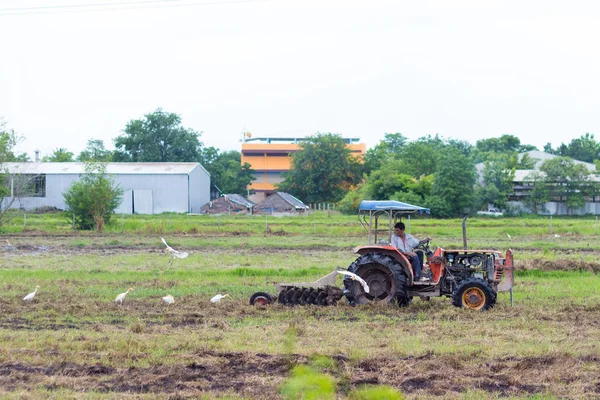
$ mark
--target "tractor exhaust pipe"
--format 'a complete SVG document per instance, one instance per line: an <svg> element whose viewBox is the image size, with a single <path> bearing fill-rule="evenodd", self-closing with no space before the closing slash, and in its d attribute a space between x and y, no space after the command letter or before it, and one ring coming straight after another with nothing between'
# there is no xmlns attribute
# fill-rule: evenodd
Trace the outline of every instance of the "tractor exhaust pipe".
<svg viewBox="0 0 600 400"><path fill-rule="evenodd" d="M468 217L469 216L464 216L462 220L462 226L463 242L463 246L464 250L467 250L467 246L466 227L466 221Z"/></svg>

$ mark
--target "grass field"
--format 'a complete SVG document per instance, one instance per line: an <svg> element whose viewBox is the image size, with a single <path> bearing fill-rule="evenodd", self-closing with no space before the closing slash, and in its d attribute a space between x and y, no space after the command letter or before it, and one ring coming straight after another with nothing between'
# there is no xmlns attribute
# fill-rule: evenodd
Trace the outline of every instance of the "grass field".
<svg viewBox="0 0 600 400"><path fill-rule="evenodd" d="M323 398L380 398L362 389L392 388L408 398L445 398L468 399L493 398L600 398L600 314L599 243L594 219L554 219L551 231L548 219L468 219L469 248L514 249L517 273L513 307L507 294L501 293L495 308L487 312L470 312L453 307L449 298L415 301L405 309L379 304L352 308L343 301L332 307L288 307L275 304L265 308L249 307L248 296L257 291L275 292L270 281L311 281L339 267L346 267L356 258L351 247L366 243L366 237L356 218L320 213L315 217L216 217L175 215L118 217L104 234L73 232L66 218L60 215L27 215L26 228L16 217L1 238L0 257L0 398L166 398L293 398L297 386L330 382L333 387L320 389ZM435 246L462 247L461 220L411 220L412 234L433 237ZM169 262L159 238L163 235L172 247L190 252L190 257ZM31 305L21 299L38 284L40 289ZM114 297L133 286L122 306L114 303ZM208 300L219 292L232 296L215 305ZM310 366L310 372L290 378L298 365ZM160 297L173 294L176 303L167 306Z"/></svg>

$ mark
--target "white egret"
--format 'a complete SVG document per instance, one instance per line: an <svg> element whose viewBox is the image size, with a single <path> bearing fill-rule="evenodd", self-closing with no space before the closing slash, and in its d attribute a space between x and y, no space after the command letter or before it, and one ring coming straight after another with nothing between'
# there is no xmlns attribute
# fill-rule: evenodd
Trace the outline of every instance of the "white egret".
<svg viewBox="0 0 600 400"><path fill-rule="evenodd" d="M129 292L133 290L133 288L129 288L126 292L122 293L121 293L115 298L115 302L122 304L126 296Z"/></svg>
<svg viewBox="0 0 600 400"><path fill-rule="evenodd" d="M172 295L168 295L163 297L162 296L162 300L169 305L174 303L174 297Z"/></svg>
<svg viewBox="0 0 600 400"><path fill-rule="evenodd" d="M171 261L170 259L169 264L171 264L174 258L178 258L183 259L189 256L187 252L181 252L176 250L169 246L163 237L161 237L162 242L163 242L166 247L166 250L170 252L171 256Z"/></svg>
<svg viewBox="0 0 600 400"><path fill-rule="evenodd" d="M228 297L229 297L229 294L223 294L225 295L218 294L209 300L213 303L219 303L223 298Z"/></svg>
<svg viewBox="0 0 600 400"><path fill-rule="evenodd" d="M507 237L510 239L512 239L511 235L508 233L507 232Z"/></svg>
<svg viewBox="0 0 600 400"><path fill-rule="evenodd" d="M351 272L342 270L338 270L337 273L349 276L352 280L355 280L359 282L363 287L365 292L369 294L369 288L367 282L361 278L357 275Z"/></svg>
<svg viewBox="0 0 600 400"><path fill-rule="evenodd" d="M39 284L37 287L36 285L34 292L27 294L23 299L23 301L27 301L29 302L33 301L34 298L37 292L40 287Z"/></svg>

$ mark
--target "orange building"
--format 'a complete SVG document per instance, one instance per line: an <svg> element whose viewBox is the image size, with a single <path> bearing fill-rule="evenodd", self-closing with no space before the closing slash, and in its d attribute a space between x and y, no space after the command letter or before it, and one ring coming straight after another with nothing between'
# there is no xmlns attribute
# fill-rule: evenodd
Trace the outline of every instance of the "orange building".
<svg viewBox="0 0 600 400"><path fill-rule="evenodd" d="M248 189L255 191L255 194L249 196L249 200L256 202L261 201L271 194L276 192L275 185L283 180L281 173L291 169L292 154L300 149L299 142L309 138L274 138L270 137L258 138L249 138L245 137L242 145L241 164L248 163L255 172L253 176L255 179ZM366 144L358 143L359 138L343 138L350 148L353 154L362 155L366 154Z"/></svg>

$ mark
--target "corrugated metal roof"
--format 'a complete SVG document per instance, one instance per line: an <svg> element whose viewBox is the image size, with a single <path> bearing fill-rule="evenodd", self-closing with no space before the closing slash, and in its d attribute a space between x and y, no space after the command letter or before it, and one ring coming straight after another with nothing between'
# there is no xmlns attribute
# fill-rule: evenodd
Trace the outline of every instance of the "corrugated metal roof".
<svg viewBox="0 0 600 400"><path fill-rule="evenodd" d="M231 201L235 203L243 206L248 208L252 207L256 204L255 203L238 194L224 194L224 197L228 198Z"/></svg>
<svg viewBox="0 0 600 400"><path fill-rule="evenodd" d="M303 202L292 195L284 192L277 192L277 194L281 196L285 201L292 205L297 209L307 209L310 208L303 203Z"/></svg>
<svg viewBox="0 0 600 400"><path fill-rule="evenodd" d="M199 167L205 169L198 163L163 163L158 162L154 163L106 163L108 174L187 174ZM81 174L85 172L85 163L64 163L42 162L38 163L31 162L27 163L4 163L3 166L7 169L9 173L32 174Z"/></svg>

